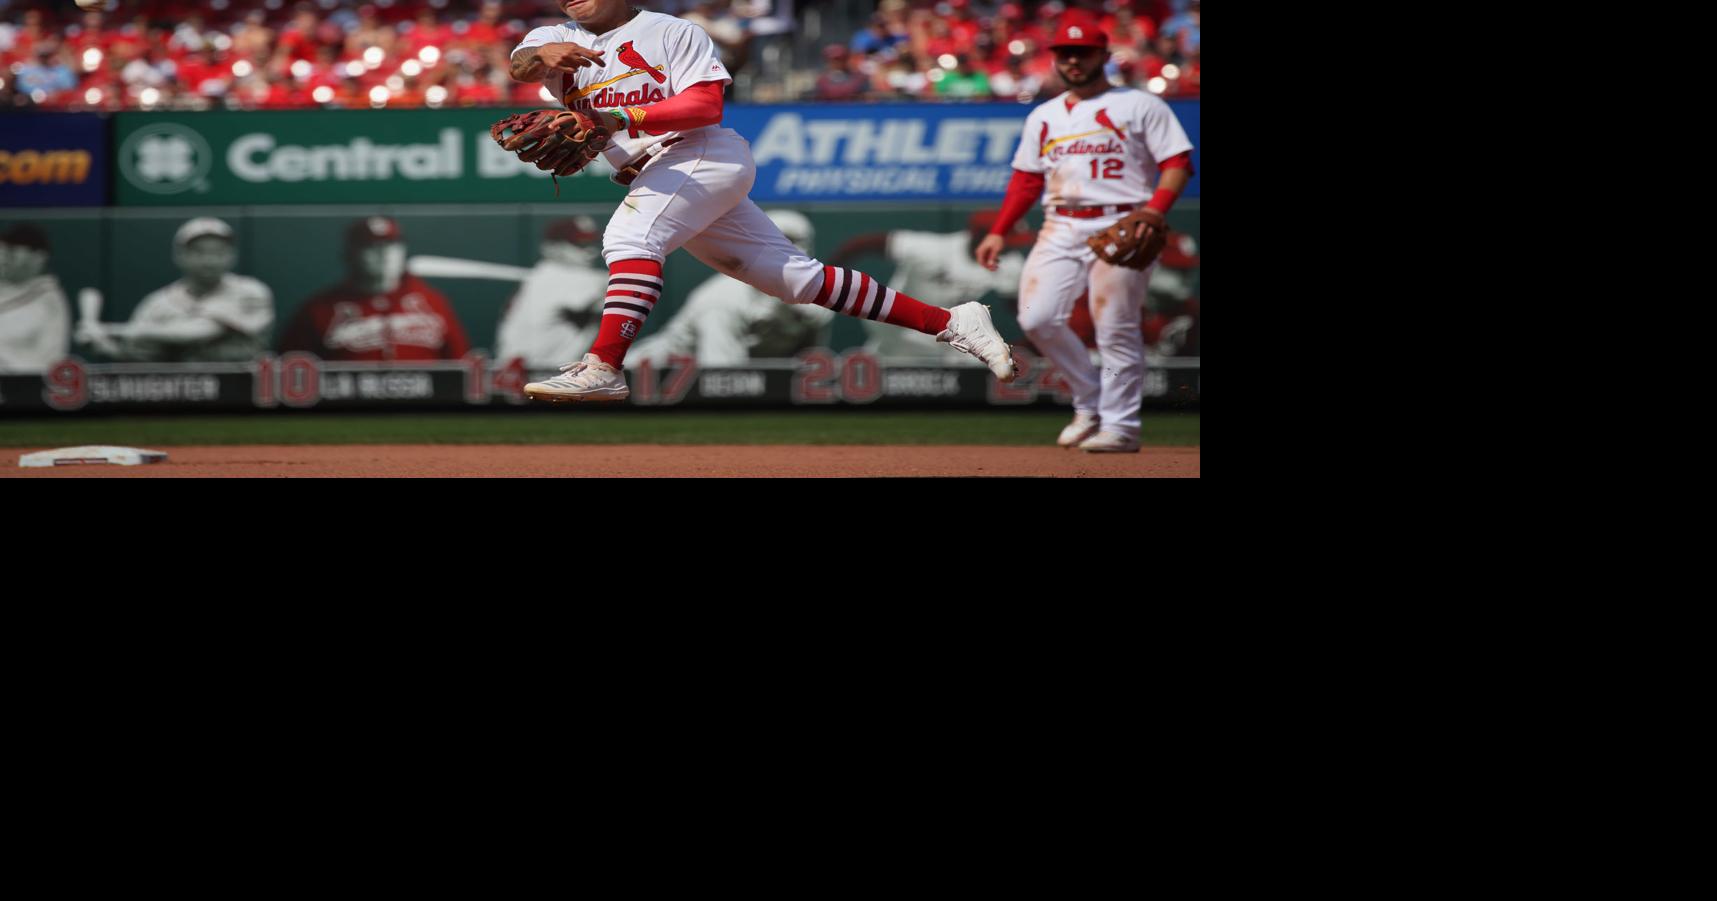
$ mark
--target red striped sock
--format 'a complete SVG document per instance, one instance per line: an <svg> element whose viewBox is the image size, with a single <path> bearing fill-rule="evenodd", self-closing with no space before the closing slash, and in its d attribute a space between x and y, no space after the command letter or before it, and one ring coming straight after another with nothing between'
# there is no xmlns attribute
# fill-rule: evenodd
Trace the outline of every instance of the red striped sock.
<svg viewBox="0 0 1717 901"><path fill-rule="evenodd" d="M935 335L946 329L950 314L944 309L929 305L882 285L863 272L824 265L824 282L814 303L853 317L881 321Z"/></svg>
<svg viewBox="0 0 1717 901"><path fill-rule="evenodd" d="M617 260L609 266L610 278L598 335L590 351L610 365L620 369L628 349L638 335L661 293L663 283L661 263L650 259Z"/></svg>

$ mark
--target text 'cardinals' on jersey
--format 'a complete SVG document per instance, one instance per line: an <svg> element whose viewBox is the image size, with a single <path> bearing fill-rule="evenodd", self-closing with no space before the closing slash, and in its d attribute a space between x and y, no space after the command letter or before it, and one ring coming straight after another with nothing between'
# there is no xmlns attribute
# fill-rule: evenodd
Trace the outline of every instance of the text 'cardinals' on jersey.
<svg viewBox="0 0 1717 901"><path fill-rule="evenodd" d="M1045 207L1060 206L1104 206L1114 204L1141 204L1152 196L1160 162L1193 149L1186 133L1165 102L1151 93L1116 86L1091 99L1081 100L1070 93L1039 106L1028 116L1023 137L1012 165L1016 170L1046 175Z"/></svg>
<svg viewBox="0 0 1717 901"><path fill-rule="evenodd" d="M543 85L569 109L588 110L647 105L678 95L694 85L707 82L731 83L731 77L720 61L713 43L699 26L672 16L641 10L629 22L602 34L593 34L573 22L534 28L513 52L550 43L574 43L602 53L604 64L587 66L571 73L552 69L543 76ZM647 120L639 137L630 139L624 131L614 134L604 156L618 169L639 156L649 147L674 137L677 133L649 134Z"/></svg>

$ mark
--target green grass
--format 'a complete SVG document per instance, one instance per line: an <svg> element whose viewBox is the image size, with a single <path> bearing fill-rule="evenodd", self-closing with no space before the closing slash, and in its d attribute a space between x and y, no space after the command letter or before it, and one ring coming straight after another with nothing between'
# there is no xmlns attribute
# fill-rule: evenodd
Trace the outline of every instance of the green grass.
<svg viewBox="0 0 1717 901"><path fill-rule="evenodd" d="M692 412L571 410L370 415L284 414L176 417L105 417L0 421L0 447L56 447L93 444L144 447L160 445L287 444L939 444L1040 445L1051 442L1071 415L1064 411L923 411L895 412L832 410ZM1200 418L1197 413L1158 413L1145 415L1142 435L1147 446L1189 446L1199 444Z"/></svg>

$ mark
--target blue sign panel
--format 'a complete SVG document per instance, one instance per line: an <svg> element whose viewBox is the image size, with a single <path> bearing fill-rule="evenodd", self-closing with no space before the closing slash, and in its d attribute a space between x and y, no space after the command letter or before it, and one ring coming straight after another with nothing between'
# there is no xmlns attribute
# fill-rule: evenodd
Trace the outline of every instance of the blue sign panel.
<svg viewBox="0 0 1717 901"><path fill-rule="evenodd" d="M1030 106L1008 103L954 104L843 104L728 107L723 122L749 140L759 175L750 197L760 203L789 203L798 201L953 200L1001 200L1012 174L1011 162ZM1197 148L1198 101L1170 103ZM1198 196L1198 181L1195 177L1184 196Z"/></svg>
<svg viewBox="0 0 1717 901"><path fill-rule="evenodd" d="M6 113L0 122L0 207L49 206L99 206L105 204L107 188L106 123L100 115L82 113Z"/></svg>

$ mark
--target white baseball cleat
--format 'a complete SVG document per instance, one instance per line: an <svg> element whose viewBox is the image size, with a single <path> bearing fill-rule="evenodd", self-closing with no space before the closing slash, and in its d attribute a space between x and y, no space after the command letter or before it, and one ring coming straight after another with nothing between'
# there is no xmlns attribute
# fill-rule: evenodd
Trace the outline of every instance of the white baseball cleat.
<svg viewBox="0 0 1717 901"><path fill-rule="evenodd" d="M1135 437L1129 437L1115 432L1099 431L1097 434L1085 440L1078 445L1079 449L1088 453L1136 453L1140 451L1140 441Z"/></svg>
<svg viewBox="0 0 1717 901"><path fill-rule="evenodd" d="M532 399L558 403L565 402L616 402L625 400L630 394L623 372L604 362L597 355L587 353L580 362L562 365L561 374L544 381L526 384L524 393Z"/></svg>
<svg viewBox="0 0 1717 901"><path fill-rule="evenodd" d="M1099 418L1097 414L1078 412L1070 424L1062 430L1057 440L1058 446L1065 448L1075 447L1098 432L1099 428Z"/></svg>
<svg viewBox="0 0 1717 901"><path fill-rule="evenodd" d="M955 349L970 354L986 364L1001 382L1011 382L1017 375L1017 365L1012 358L1011 349L1003 340L993 324L987 307L977 302L970 302L949 308L950 317L947 328L936 336L936 341L948 343Z"/></svg>

